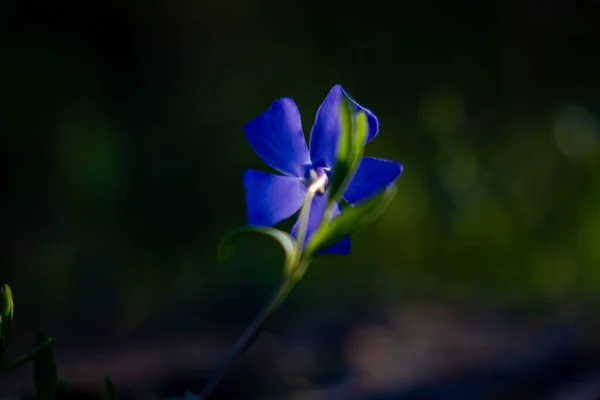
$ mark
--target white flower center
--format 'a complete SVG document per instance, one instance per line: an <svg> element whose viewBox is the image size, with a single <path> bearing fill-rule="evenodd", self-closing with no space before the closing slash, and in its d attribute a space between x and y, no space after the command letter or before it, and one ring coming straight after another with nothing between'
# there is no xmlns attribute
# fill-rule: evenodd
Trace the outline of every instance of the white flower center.
<svg viewBox="0 0 600 400"><path fill-rule="evenodd" d="M312 193L317 193L324 194L328 183L327 169L322 167L318 167L315 169L311 169L309 172L309 178L307 184L308 190L314 192Z"/></svg>

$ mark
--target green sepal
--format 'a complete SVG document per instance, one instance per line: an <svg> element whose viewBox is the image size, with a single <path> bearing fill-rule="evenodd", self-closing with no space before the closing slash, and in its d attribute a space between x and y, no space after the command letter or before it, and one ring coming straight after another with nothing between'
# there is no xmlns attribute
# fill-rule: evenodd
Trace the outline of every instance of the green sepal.
<svg viewBox="0 0 600 400"><path fill-rule="evenodd" d="M343 209L341 214L328 223L322 224L311 237L306 247L305 256L309 257L334 244L344 237L355 233L370 223L381 214L381 213L390 203L396 193L396 186L392 184L391 186L354 206L348 206Z"/></svg>
<svg viewBox="0 0 600 400"><path fill-rule="evenodd" d="M349 183L356 172L364 152L364 148L368 133L368 119L366 114L362 111L355 113L354 108L348 99L344 97L340 101L339 116L340 131L337 146L335 163L332 170L328 191L328 204L340 200Z"/></svg>
<svg viewBox="0 0 600 400"><path fill-rule="evenodd" d="M344 97L341 98L339 109L339 124L340 130L337 144L335 164L332 169L328 190L330 202L334 200L341 193L339 193L349 172L350 153L352 146L353 119L352 104Z"/></svg>
<svg viewBox="0 0 600 400"><path fill-rule="evenodd" d="M296 240L288 233L271 227L255 226L245 226L233 230L226 234L219 244L218 253L218 257L220 262L224 261L233 251L237 246L246 240L250 236L256 234L260 234L268 236L276 240L282 247L285 255L284 270L286 274L290 273L296 262L297 253L296 252L297 247Z"/></svg>

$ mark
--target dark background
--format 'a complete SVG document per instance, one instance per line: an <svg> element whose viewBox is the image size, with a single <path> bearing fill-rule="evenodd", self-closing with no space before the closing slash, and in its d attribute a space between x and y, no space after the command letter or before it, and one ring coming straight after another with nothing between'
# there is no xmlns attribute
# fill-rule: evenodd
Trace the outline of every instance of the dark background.
<svg viewBox="0 0 600 400"><path fill-rule="evenodd" d="M306 135L324 96L337 82L379 117L380 134L367 148L367 155L396 160L404 165L396 199L381 218L354 238L351 256L318 259L249 353L233 371L220 394L222 398L349 399L483 399L492 398L595 399L600 378L597 308L600 302L600 53L598 49L600 5L597 1L482 1L357 2L240 0L157 2L8 1L0 4L0 153L2 157L1 282L12 285L16 307L11 357L30 349L38 329L55 338L59 371L72 392L95 392L109 373L122 396L142 399L196 392L280 280L281 251L272 242L258 239L241 247L223 266L217 263L217 242L227 231L246 222L241 174L246 167L268 171L243 138L242 126L280 97L292 97L301 110ZM24 395L32 391L31 367L0 378L0 395Z"/></svg>

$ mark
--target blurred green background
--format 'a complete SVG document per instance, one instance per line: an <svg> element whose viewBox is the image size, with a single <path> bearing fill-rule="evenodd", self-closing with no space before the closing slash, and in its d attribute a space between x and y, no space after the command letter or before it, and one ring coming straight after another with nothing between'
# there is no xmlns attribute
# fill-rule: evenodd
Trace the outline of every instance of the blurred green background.
<svg viewBox="0 0 600 400"><path fill-rule="evenodd" d="M338 83L379 117L380 135L367 146L366 155L396 160L405 165L396 200L377 222L353 238L351 256L323 258L315 263L277 318L282 324L329 309L351 312L424 303L459 309L499 310L530 315L578 315L595 310L600 301L600 85L597 18L600 8L595 1L467 1L452 3L436 0L403 3L291 1L70 2L9 1L0 6L0 94L3 168L2 201L1 281L12 286L16 302L16 348L27 350L39 328L60 341L57 352L136 340L150 332L228 332L235 338L280 279L281 254L276 245L260 238L240 248L226 264L216 263L217 242L227 231L246 222L241 174L247 167L268 171L243 138L242 126L280 97L292 97L299 106L307 136L317 109L331 87Z"/></svg>

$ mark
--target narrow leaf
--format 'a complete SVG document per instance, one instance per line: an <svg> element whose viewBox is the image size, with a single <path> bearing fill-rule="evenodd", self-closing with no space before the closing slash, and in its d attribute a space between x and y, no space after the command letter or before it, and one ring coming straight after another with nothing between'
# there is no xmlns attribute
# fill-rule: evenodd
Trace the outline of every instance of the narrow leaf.
<svg viewBox="0 0 600 400"><path fill-rule="evenodd" d="M53 354L50 347L46 347L35 354L34 359L34 376L36 388L36 400L55 400L58 383L58 377L56 365ZM37 343L38 347L50 340L44 335L38 332L37 339Z"/></svg>
<svg viewBox="0 0 600 400"><path fill-rule="evenodd" d="M254 234L260 234L268 236L274 239L280 244L284 251L285 255L285 271L289 272L295 261L296 255L296 241L290 234L271 227L245 226L233 230L226 235L220 242L218 253L219 261L224 261L232 253L235 248Z"/></svg>
<svg viewBox="0 0 600 400"><path fill-rule="evenodd" d="M365 112L361 111L357 113L356 118L355 129L352 142L351 157L356 163L362 156L368 135L368 118Z"/></svg>
<svg viewBox="0 0 600 400"><path fill-rule="evenodd" d="M340 111L341 116L339 121L347 121L340 124L341 128L336 163L333 168L332 175L332 182L329 188L329 204L335 201L339 201L356 172L359 166L360 161L364 153L364 148L368 134L368 119L366 114L361 111L355 114L352 113L352 107L346 99L342 104ZM346 117L349 111L350 118Z"/></svg>
<svg viewBox="0 0 600 400"><path fill-rule="evenodd" d="M56 394L56 398L61 399L66 395L67 391L67 384L65 380L64 379L60 379L57 384L57 390L56 388L57 393Z"/></svg>
<svg viewBox="0 0 600 400"><path fill-rule="evenodd" d="M339 216L333 219L330 223L321 225L312 236L306 248L306 254L310 256L332 245L345 236L350 235L355 233L374 220L389 204L395 195L396 191L395 185L391 185L386 189L353 207L346 207Z"/></svg>
<svg viewBox="0 0 600 400"><path fill-rule="evenodd" d="M37 353L51 346L55 343L55 339L49 338L44 343L40 345L31 352L18 358L9 366L0 370L0 372L7 372L15 369L27 363L28 362L33 360Z"/></svg>
<svg viewBox="0 0 600 400"><path fill-rule="evenodd" d="M344 183L351 170L350 154L352 147L352 137L354 129L352 104L344 97L341 98L339 109L339 121L340 131L337 146L335 163L333 167L329 184L329 201L330 203L339 198L342 192Z"/></svg>
<svg viewBox="0 0 600 400"><path fill-rule="evenodd" d="M13 299L12 292L9 285L5 284L0 288L0 313L5 321L7 319L12 321L14 314L14 304Z"/></svg>
<svg viewBox="0 0 600 400"><path fill-rule="evenodd" d="M14 312L14 304L11 290L8 285L4 284L0 289L0 366L2 365L2 361L7 348Z"/></svg>
<svg viewBox="0 0 600 400"><path fill-rule="evenodd" d="M106 400L114 400L115 398L115 391L114 386L112 382L108 376L106 376L104 382L104 390L103 399Z"/></svg>

